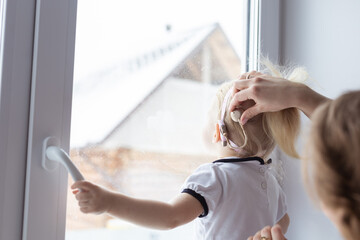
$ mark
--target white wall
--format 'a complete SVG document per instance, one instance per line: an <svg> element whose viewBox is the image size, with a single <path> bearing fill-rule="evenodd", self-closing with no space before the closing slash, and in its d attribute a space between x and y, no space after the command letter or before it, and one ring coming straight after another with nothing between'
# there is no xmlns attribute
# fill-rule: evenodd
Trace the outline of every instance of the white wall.
<svg viewBox="0 0 360 240"><path fill-rule="evenodd" d="M303 65L307 68L314 81L311 85L318 91L328 97L334 98L347 90L360 89L359 63L358 57L360 53L360 17L359 13L360 7L360 1L351 0L339 1L313 0L280 0L280 39L279 56L282 63L289 63ZM292 240L301 239L341 239L340 235L329 221L319 211L314 208L305 193L301 181L299 161L286 161L287 174L286 191L288 195L289 211L291 218L291 224L287 237Z"/></svg>
<svg viewBox="0 0 360 240"><path fill-rule="evenodd" d="M282 16L281 19L281 39L280 54L283 62L290 61L297 64L302 64L306 66L312 76L318 83L317 89L323 94L329 97L334 97L346 90L355 89L360 89L360 83L359 68L360 60L358 60L360 52L360 29L359 25L360 21L360 1L352 0L335 1L317 0L282 0L281 7Z"/></svg>

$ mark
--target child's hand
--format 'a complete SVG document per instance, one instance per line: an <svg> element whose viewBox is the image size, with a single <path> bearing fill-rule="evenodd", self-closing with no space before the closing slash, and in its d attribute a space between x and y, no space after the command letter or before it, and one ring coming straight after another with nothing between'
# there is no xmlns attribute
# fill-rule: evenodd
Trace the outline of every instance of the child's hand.
<svg viewBox="0 0 360 240"><path fill-rule="evenodd" d="M75 189L73 193L78 201L79 207L80 205L80 210L84 213L88 213L101 214L108 211L110 207L110 201L112 193L109 191L99 186L87 181L76 181L70 188Z"/></svg>

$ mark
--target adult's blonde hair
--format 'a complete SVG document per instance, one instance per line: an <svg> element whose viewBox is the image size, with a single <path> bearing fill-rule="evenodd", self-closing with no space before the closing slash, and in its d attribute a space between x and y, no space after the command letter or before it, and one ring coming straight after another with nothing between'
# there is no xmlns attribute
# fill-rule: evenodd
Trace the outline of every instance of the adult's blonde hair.
<svg viewBox="0 0 360 240"><path fill-rule="evenodd" d="M300 116L299 111L295 108L290 108L275 112L270 112L262 113L255 117L242 127L239 123L232 120L228 111L224 119L229 138L239 146L244 144L245 139L247 139L246 143L243 149L247 156L260 156L265 157L271 153L276 144L288 155L297 158L299 157L295 148L295 144L300 128ZM264 67L262 72L275 77L279 77L288 79L292 81L303 82L308 78L307 72L302 68L296 68L286 71L280 71L278 66L273 65L269 60L263 58L262 63ZM218 119L220 119L221 107L225 96L234 83L230 82L222 85L218 91L217 96L219 109L218 114ZM231 97L227 103L227 109L231 99Z"/></svg>
<svg viewBox="0 0 360 240"><path fill-rule="evenodd" d="M346 239L351 240L359 239L360 235L360 90L347 93L332 101L327 102L318 108L312 115L312 124L305 151L302 168L304 181L311 196L319 202L320 202L330 209L336 210L341 213L340 230Z"/></svg>

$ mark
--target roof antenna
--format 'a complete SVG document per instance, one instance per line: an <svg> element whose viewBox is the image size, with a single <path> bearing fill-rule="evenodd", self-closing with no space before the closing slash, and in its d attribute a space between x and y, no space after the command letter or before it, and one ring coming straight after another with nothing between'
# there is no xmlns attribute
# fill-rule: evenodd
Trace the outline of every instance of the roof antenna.
<svg viewBox="0 0 360 240"><path fill-rule="evenodd" d="M170 33L172 30L172 25L170 24L166 24L166 27L165 25L166 32Z"/></svg>

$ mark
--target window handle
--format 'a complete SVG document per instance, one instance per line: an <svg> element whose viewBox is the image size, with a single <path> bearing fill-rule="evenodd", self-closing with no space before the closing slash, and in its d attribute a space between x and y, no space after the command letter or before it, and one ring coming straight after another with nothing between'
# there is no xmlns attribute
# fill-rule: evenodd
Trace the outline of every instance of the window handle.
<svg viewBox="0 0 360 240"><path fill-rule="evenodd" d="M44 140L43 145L43 155L42 164L43 168L49 171L54 171L52 170L56 169L59 164L59 163L64 166L72 177L75 182L78 181L84 180L83 176L75 165L72 161L69 156L64 150L57 146L57 142L56 138L52 137L49 137Z"/></svg>

